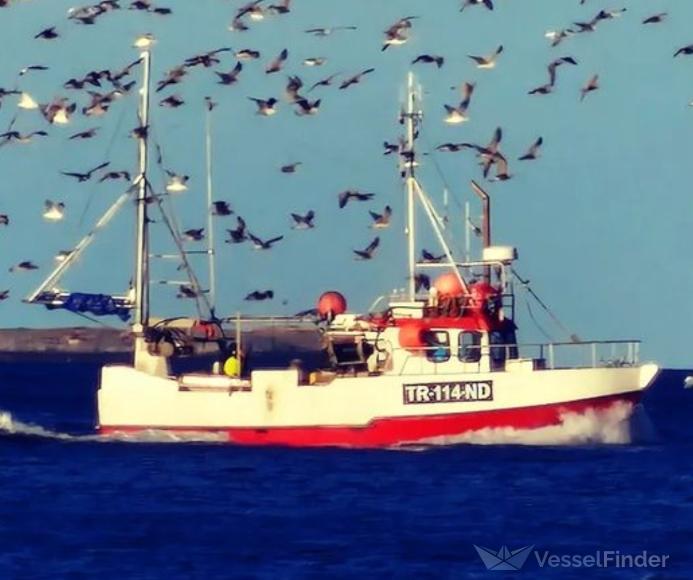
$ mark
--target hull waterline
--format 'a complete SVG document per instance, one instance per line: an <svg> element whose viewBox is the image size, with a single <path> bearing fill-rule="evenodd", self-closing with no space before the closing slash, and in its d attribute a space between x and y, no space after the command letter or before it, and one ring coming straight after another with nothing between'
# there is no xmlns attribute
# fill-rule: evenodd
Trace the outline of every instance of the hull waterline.
<svg viewBox="0 0 693 580"><path fill-rule="evenodd" d="M213 428L198 426L182 427L148 426L116 426L100 425L99 432L105 435L130 434L152 430L176 433L211 433L219 435L219 439L234 444L253 446L268 445L299 447L326 447L382 448L413 444L421 444L434 439L449 439L484 430L509 428L517 430L530 430L559 425L566 415L608 410L621 405L627 405L626 419L631 414L634 407L640 400L642 391L608 396L584 400L512 409L505 409L465 413L385 418L379 418L362 427L327 426L309 427L237 427Z"/></svg>

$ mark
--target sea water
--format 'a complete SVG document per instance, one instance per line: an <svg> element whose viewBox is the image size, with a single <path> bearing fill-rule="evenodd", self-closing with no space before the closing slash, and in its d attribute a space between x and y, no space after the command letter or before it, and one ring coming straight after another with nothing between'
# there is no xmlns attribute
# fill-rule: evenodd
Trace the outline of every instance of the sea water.
<svg viewBox="0 0 693 580"><path fill-rule="evenodd" d="M629 424L623 421L627 409L565 417L562 425L534 431L491 429L433 445L384 450L246 448L224 445L213 437L187 439L156 432L121 438L104 438L93 433L98 360L76 363L58 361L38 367L34 362L3 362L0 369L0 578L497 578L509 574L555 578L576 577L693 578L693 390L682 388L686 372L664 371ZM489 572L474 545L491 551L529 549L519 572ZM666 567L615 566L643 562L652 555L668 555ZM609 566L588 566L592 557Z"/></svg>

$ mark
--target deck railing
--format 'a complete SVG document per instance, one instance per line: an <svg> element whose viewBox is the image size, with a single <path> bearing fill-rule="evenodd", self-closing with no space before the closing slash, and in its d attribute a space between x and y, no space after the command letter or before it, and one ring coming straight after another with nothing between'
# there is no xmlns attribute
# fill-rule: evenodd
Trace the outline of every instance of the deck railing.
<svg viewBox="0 0 693 580"><path fill-rule="evenodd" d="M393 354L406 352L406 357L400 369L395 371L402 375L429 372L433 374L460 373L460 364L464 363L464 372L482 372L481 361L487 354L490 372L505 371L506 362L526 362L538 370L547 369L631 367L639 365L639 353L640 341L632 340L608 341L564 342L515 344L495 344L487 346L469 346L459 352L454 352L451 348L444 345L427 347L416 349L393 349ZM479 356L474 356L475 350Z"/></svg>

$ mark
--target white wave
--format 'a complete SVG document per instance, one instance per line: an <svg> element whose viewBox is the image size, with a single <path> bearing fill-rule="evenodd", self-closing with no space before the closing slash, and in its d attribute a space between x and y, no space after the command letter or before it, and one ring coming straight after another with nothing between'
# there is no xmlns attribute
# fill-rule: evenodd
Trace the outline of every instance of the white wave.
<svg viewBox="0 0 693 580"><path fill-rule="evenodd" d="M223 433L195 432L174 432L162 430L149 429L134 433L116 433L105 435L98 434L74 435L53 431L40 426L20 421L14 418L10 412L0 410L0 436L31 437L67 441L89 441L106 443L111 442L144 443L195 442L222 442L227 440L227 436Z"/></svg>
<svg viewBox="0 0 693 580"><path fill-rule="evenodd" d="M437 437L428 439L420 446L405 447L409 450L421 450L433 446L464 444L483 445L561 446L595 444L627 444L631 442L631 429L630 420L633 410L632 403L621 402L602 410L589 410L583 413L566 413L561 416L560 424L533 429L516 429L511 427L489 428L454 436Z"/></svg>
<svg viewBox="0 0 693 580"><path fill-rule="evenodd" d="M219 433L195 431L183 432L176 432L158 429L148 429L136 432L116 432L106 435L99 435L98 440L104 442L152 443L168 443L191 442L212 443L227 442L229 437L224 433Z"/></svg>
<svg viewBox="0 0 693 580"><path fill-rule="evenodd" d="M0 411L0 434L24 436L53 439L66 440L74 439L75 437L68 434L51 431L40 426L22 422L15 419L10 412Z"/></svg>

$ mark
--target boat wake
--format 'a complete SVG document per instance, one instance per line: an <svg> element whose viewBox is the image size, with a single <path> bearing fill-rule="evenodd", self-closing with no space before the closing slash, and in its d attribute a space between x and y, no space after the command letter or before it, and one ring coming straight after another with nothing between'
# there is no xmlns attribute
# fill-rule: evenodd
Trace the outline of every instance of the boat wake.
<svg viewBox="0 0 693 580"><path fill-rule="evenodd" d="M654 436L649 419L641 406L635 408L629 403L619 403L603 410L591 410L581 414L567 413L562 416L560 424L535 429L489 428L460 435L430 438L422 442L392 447L393 450L421 451L440 446L465 445L575 446L600 444L605 445L620 445L651 440ZM222 443L228 441L226 434L203 432L173 432L153 429L130 433L72 435L55 431L36 425L16 420L10 412L0 411L0 438L24 438L82 442L163 443Z"/></svg>
<svg viewBox="0 0 693 580"><path fill-rule="evenodd" d="M180 432L174 433L161 430L147 430L135 433L116 433L105 435L95 434L75 435L51 430L38 425L22 422L13 417L11 413L6 411L0 411L0 439L37 439L82 442L99 442L103 443L114 442L137 443L166 443L189 442L214 443L227 441L225 434L220 434L197 432Z"/></svg>
<svg viewBox="0 0 693 580"><path fill-rule="evenodd" d="M178 443L182 442L193 443L220 443L228 441L228 436L224 433L214 433L197 431L183 432L174 432L162 430L150 429L131 433L121 432L95 436L96 439L102 442L150 443Z"/></svg>
<svg viewBox="0 0 693 580"><path fill-rule="evenodd" d="M14 418L10 412L4 411L0 411L0 438L35 438L46 439L69 440L75 439L79 437L63 433L55 432L40 426L22 422Z"/></svg>
<svg viewBox="0 0 693 580"><path fill-rule="evenodd" d="M534 429L516 429L511 427L499 428L488 428L460 435L431 438L420 444L400 448L410 450L424 450L432 447L467 444L472 445L515 445L538 446L572 446L600 444L605 445L622 445L641 440L640 426L648 421L640 416L645 413L640 406L634 409L632 403L617 403L607 409L599 410L590 410L584 413L567 413L562 416L560 424Z"/></svg>

